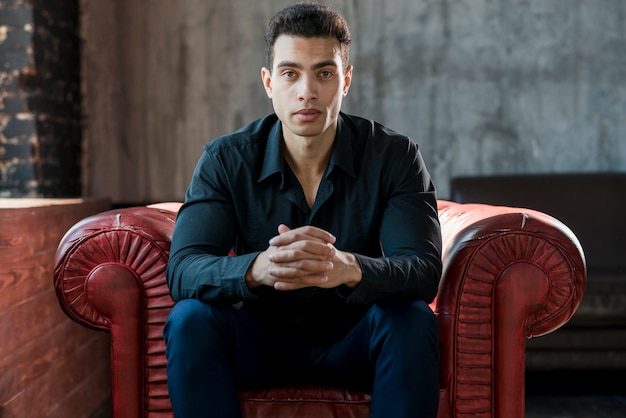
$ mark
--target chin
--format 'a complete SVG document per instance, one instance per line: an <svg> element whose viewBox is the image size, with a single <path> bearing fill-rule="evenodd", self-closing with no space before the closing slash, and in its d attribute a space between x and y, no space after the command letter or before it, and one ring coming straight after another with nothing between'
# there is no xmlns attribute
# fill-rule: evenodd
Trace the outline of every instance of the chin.
<svg viewBox="0 0 626 418"><path fill-rule="evenodd" d="M319 135L323 132L318 123L297 123L299 124L292 125L288 127L295 135L306 137Z"/></svg>

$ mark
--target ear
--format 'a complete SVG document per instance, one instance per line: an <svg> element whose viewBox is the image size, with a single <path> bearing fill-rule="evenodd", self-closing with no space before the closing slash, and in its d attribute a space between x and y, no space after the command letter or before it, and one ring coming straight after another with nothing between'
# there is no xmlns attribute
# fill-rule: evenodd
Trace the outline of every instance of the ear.
<svg viewBox="0 0 626 418"><path fill-rule="evenodd" d="M271 83L272 79L270 70L265 67L264 66L261 70L261 74L262 82L266 92L267 95L271 100L272 96L272 87Z"/></svg>
<svg viewBox="0 0 626 418"><path fill-rule="evenodd" d="M350 87L353 71L353 67L354 66L350 65L346 68L346 70L343 76L344 78L343 95L346 96Z"/></svg>

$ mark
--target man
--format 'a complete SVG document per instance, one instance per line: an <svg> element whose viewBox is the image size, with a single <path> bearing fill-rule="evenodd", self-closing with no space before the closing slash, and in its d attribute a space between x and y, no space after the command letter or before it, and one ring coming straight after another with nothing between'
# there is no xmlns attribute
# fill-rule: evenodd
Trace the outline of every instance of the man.
<svg viewBox="0 0 626 418"><path fill-rule="evenodd" d="M435 297L441 272L441 236L437 214L435 190L415 142L377 123L340 112L342 100L350 86L354 69L349 65L350 31L344 19L327 6L303 3L287 7L271 19L266 38L268 66L261 70L262 81L275 112L206 145L195 171L176 221L167 276L172 297L177 301L164 327L170 400L176 417L241 417L237 390L314 383L372 391L371 417L436 417L438 403L439 371L437 319L427 305Z"/></svg>

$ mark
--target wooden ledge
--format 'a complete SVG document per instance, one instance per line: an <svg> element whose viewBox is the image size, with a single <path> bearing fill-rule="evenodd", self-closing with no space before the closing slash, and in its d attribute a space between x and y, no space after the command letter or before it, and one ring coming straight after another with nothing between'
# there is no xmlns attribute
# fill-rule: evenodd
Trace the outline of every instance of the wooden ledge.
<svg viewBox="0 0 626 418"><path fill-rule="evenodd" d="M59 205L71 205L84 203L90 199L74 198L66 198L62 199L58 198L0 198L0 209L28 208L35 207L39 207Z"/></svg>

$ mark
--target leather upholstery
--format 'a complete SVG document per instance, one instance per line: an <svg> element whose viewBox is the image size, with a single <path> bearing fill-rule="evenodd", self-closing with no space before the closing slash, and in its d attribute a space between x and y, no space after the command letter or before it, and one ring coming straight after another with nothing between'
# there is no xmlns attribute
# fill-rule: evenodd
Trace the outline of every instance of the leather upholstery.
<svg viewBox="0 0 626 418"><path fill-rule="evenodd" d="M476 203L522 207L542 211L560 220L572 230L584 248L587 271L585 296L575 314L565 326L544 338L528 341L526 353L526 370L605 370L626 369L626 256L626 224L623 213L626 202L626 172L579 172L575 173L522 173L502 175L463 176L453 178L450 183L451 200L460 203Z"/></svg>
<svg viewBox="0 0 626 418"><path fill-rule="evenodd" d="M441 340L441 384L439 417L489 417L524 418L524 352L526 339L550 333L568 321L579 305L585 288L586 270L584 256L578 240L563 223L545 214L527 209L439 201L439 212L442 225L444 269L438 297L432 305L439 319ZM55 258L54 284L61 307L68 316L83 325L111 333L113 409L115 418L144 417L149 418L172 417L168 396L162 327L172 304L165 281L165 271L178 203L170 203L112 210L84 219L69 230L60 243ZM244 416L272 418L365 417L369 415L370 395L336 388L307 386L239 393Z"/></svg>

